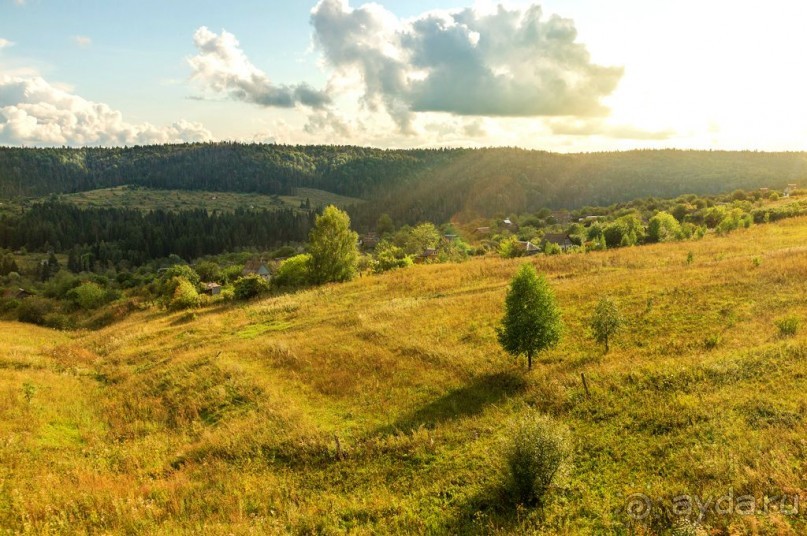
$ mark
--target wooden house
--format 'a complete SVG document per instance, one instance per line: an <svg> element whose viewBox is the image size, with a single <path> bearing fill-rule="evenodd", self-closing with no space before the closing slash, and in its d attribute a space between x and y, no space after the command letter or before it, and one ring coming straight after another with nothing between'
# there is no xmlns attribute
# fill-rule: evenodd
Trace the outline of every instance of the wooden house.
<svg viewBox="0 0 807 536"><path fill-rule="evenodd" d="M267 280L271 279L271 272L266 264L263 260L251 260L246 263L244 268L241 274L245 276L252 275L257 275Z"/></svg>
<svg viewBox="0 0 807 536"><path fill-rule="evenodd" d="M524 256L530 256L535 255L541 252L541 248L529 241L519 241L518 244L520 249L521 249Z"/></svg>
<svg viewBox="0 0 807 536"><path fill-rule="evenodd" d="M567 251L575 245L567 233L546 233L543 238L543 244L550 243L556 244L560 247L562 251Z"/></svg>
<svg viewBox="0 0 807 536"><path fill-rule="evenodd" d="M205 293L212 296L216 296L221 294L222 287L219 284L212 282L208 283L203 283L201 284Z"/></svg>

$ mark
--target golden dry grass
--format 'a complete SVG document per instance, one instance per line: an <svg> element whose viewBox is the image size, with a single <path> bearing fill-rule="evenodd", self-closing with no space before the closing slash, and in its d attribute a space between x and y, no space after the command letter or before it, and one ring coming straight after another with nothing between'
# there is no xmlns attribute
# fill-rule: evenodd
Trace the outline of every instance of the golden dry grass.
<svg viewBox="0 0 807 536"><path fill-rule="evenodd" d="M625 498L637 491L665 501L677 495L768 495L805 492L805 388L807 373L807 219L796 219L702 240L531 260L554 287L567 326L563 343L541 357L531 373L500 351L495 335L507 285L521 261L482 258L458 265L428 265L246 304L200 310L195 318L145 311L100 332L67 335L18 324L0 325L0 525L13 532L52 533L96 532L321 533L662 533L682 530L684 518L657 510L641 523L629 518ZM509 419L529 406L569 425L574 440L573 471L552 490L542 511L510 506L501 493L500 455ZM807 530L804 518L769 512L752 516L707 515L701 526L723 533L798 534ZM628 322L607 356L588 336L586 325L592 307L604 293L613 296ZM781 338L774 321L792 314L803 320L795 337ZM586 397L579 374L586 374L592 396ZM37 388L29 403L24 396L26 383Z"/></svg>

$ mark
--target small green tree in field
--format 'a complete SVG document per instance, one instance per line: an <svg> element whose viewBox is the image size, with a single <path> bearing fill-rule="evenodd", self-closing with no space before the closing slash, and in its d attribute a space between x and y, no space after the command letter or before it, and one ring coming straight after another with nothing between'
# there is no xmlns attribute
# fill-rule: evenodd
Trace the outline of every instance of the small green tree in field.
<svg viewBox="0 0 807 536"><path fill-rule="evenodd" d="M569 449L568 429L533 411L528 411L518 417L510 431L510 441L506 454L506 469L509 487L516 500L523 504L530 505L541 504L546 493L552 483L568 464Z"/></svg>
<svg viewBox="0 0 807 536"><path fill-rule="evenodd" d="M350 229L350 219L348 215L334 206L328 206L316 220L315 225L310 234L310 243L309 252L311 256L310 265L310 274L313 282L317 284L347 281L351 279L356 275L359 252L357 243L358 239L358 234Z"/></svg>
<svg viewBox="0 0 807 536"><path fill-rule="evenodd" d="M609 352L609 342L620 329L623 323L621 315L615 303L609 297L603 297L596 306L594 313L590 321L590 325L595 340L605 346L605 353Z"/></svg>
<svg viewBox="0 0 807 536"><path fill-rule="evenodd" d="M528 369L531 369L532 359L535 354L554 346L560 341L562 330L562 323L553 293L544 277L538 275L532 264L524 264L512 281L505 300L505 315L500 326L497 330L498 339L503 348L513 356L527 355Z"/></svg>

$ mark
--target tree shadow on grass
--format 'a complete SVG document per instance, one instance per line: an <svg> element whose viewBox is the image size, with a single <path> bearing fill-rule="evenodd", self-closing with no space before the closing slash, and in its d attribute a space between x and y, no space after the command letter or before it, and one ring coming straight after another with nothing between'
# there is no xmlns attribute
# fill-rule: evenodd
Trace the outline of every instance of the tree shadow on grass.
<svg viewBox="0 0 807 536"><path fill-rule="evenodd" d="M538 505L524 505L519 503L506 487L501 483L493 482L477 493L469 497L461 504L457 513L446 519L446 533L453 534L481 535L495 533L515 534L522 533L525 525L533 524L541 519L542 511Z"/></svg>
<svg viewBox="0 0 807 536"><path fill-rule="evenodd" d="M405 415L392 424L383 428L380 432L392 432L396 431L409 432L422 426L429 427L460 418L481 414L487 406L500 402L508 397L523 392L528 384L522 375L512 372L502 372L475 377L468 385L455 389L409 414Z"/></svg>

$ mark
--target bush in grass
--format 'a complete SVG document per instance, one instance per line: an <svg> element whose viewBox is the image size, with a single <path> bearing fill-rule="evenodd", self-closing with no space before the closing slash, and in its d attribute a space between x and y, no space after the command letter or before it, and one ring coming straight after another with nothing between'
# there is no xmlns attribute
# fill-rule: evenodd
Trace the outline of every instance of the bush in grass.
<svg viewBox="0 0 807 536"><path fill-rule="evenodd" d="M107 302L107 292L97 284L92 282L85 282L80 285L68 291L66 297L76 306L84 310L92 310L97 308Z"/></svg>
<svg viewBox="0 0 807 536"><path fill-rule="evenodd" d="M300 254L285 260L281 263L273 280L274 284L283 287L300 287L310 284L311 280L310 272L311 256L307 254Z"/></svg>
<svg viewBox="0 0 807 536"><path fill-rule="evenodd" d="M407 255L403 249L383 239L375 248L375 258L372 264L374 273L380 273L399 268L404 268L413 265L411 257Z"/></svg>
<svg viewBox="0 0 807 536"><path fill-rule="evenodd" d="M239 300L247 300L256 297L269 290L269 285L267 281L258 275L252 274L238 279L234 285L234 297Z"/></svg>
<svg viewBox="0 0 807 536"><path fill-rule="evenodd" d="M194 284L183 277L175 277L175 289L169 304L169 308L173 310L179 310L186 309L198 306L200 301L199 295Z"/></svg>
<svg viewBox="0 0 807 536"><path fill-rule="evenodd" d="M18 320L22 322L40 325L45 325L45 316L49 314L53 309L53 303L48 299L36 297L30 297L21 301L17 309Z"/></svg>
<svg viewBox="0 0 807 536"><path fill-rule="evenodd" d="M776 321L776 326L778 327L780 336L783 337L790 337L795 335L798 329L800 323L798 318L794 316L789 316Z"/></svg>
<svg viewBox="0 0 807 536"><path fill-rule="evenodd" d="M519 416L511 427L509 444L506 453L506 470L508 482L508 488L517 502L529 505L539 505L544 502L544 498L551 484L564 470L567 464L570 450L567 429L545 416L531 410Z"/></svg>

